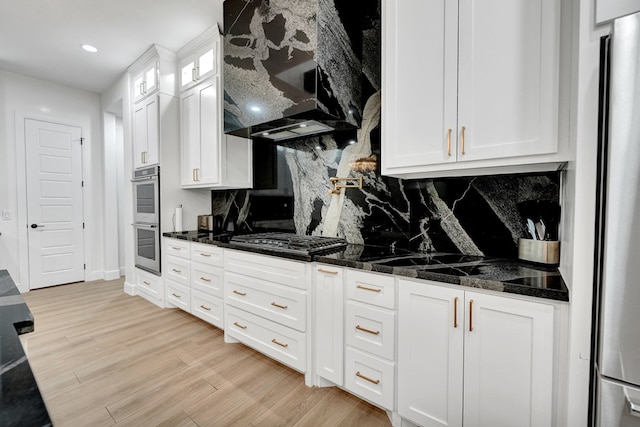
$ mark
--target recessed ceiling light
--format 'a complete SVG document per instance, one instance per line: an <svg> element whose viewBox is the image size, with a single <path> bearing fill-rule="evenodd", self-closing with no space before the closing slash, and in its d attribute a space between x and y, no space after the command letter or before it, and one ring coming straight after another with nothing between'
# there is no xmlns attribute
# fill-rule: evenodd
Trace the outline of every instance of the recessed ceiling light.
<svg viewBox="0 0 640 427"><path fill-rule="evenodd" d="M95 47L91 45L87 44L81 44L80 47L86 51L89 52L94 53L98 51L99 50Z"/></svg>

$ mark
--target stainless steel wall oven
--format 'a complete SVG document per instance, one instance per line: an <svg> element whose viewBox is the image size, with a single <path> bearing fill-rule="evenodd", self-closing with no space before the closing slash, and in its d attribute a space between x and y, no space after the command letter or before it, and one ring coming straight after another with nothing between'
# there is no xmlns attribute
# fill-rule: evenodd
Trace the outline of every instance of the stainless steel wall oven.
<svg viewBox="0 0 640 427"><path fill-rule="evenodd" d="M160 254L160 185L159 166L151 167L134 171L133 183L134 205L134 221L135 261L135 266L159 275L161 271Z"/></svg>

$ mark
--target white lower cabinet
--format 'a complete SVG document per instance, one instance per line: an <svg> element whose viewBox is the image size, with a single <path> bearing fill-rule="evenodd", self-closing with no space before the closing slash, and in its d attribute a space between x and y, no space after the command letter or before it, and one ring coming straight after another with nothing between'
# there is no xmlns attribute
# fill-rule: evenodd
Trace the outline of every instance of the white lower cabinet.
<svg viewBox="0 0 640 427"><path fill-rule="evenodd" d="M190 301L191 297L191 291L188 286L179 284L170 280L165 279L166 299L167 302L187 312L191 313L191 305Z"/></svg>
<svg viewBox="0 0 640 427"><path fill-rule="evenodd" d="M343 269L338 267L322 265L317 265L314 274L315 291L314 295L315 351L315 364L317 376L339 386L343 386L344 334L344 296Z"/></svg>
<svg viewBox="0 0 640 427"><path fill-rule="evenodd" d="M151 302L161 307L163 306L163 300L164 294L162 278L153 274L135 267L135 275L136 293Z"/></svg>
<svg viewBox="0 0 640 427"><path fill-rule="evenodd" d="M398 412L402 417L422 426L461 426L471 427L478 426L553 426L552 415L554 350L554 307L548 304L442 287L435 283L398 280Z"/></svg>
<svg viewBox="0 0 640 427"><path fill-rule="evenodd" d="M312 343L307 338L307 330L309 310L307 268L307 263L234 250L225 250L224 258L225 322L225 339L229 342L238 341L259 351L288 366L305 373L305 383L311 385L311 375L307 375L307 370L311 363L307 360L310 353L306 347Z"/></svg>

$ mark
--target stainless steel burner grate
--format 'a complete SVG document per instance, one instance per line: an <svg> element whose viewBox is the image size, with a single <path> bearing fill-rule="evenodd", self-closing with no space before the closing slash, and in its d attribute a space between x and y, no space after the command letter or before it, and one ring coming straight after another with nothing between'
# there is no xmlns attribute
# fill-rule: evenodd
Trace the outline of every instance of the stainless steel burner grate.
<svg viewBox="0 0 640 427"><path fill-rule="evenodd" d="M344 238L339 238L319 236L306 236L287 233L258 233L254 234L233 236L230 242L239 246L264 248L275 251L289 252L312 255L314 254L330 252L346 246L346 242Z"/></svg>

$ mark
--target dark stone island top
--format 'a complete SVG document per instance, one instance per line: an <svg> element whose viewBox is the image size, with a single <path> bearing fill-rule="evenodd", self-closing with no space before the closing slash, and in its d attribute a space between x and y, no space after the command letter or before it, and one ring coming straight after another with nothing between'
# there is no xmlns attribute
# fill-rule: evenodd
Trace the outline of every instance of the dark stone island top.
<svg viewBox="0 0 640 427"><path fill-rule="evenodd" d="M48 413L20 341L19 335L34 331L34 319L28 307L9 274L6 270L0 270L0 426L52 426Z"/></svg>
<svg viewBox="0 0 640 427"><path fill-rule="evenodd" d="M561 301L569 301L569 291L557 268L553 266L549 266L510 259L495 258L446 253L417 253L389 247L349 244L345 249L331 254L310 256L276 252L266 249L238 247L229 241L230 235L213 236L213 234L190 231L179 233L163 233L163 236L219 246L227 248L242 250L304 261L313 261L345 267L406 277L430 280L474 288L536 297Z"/></svg>

